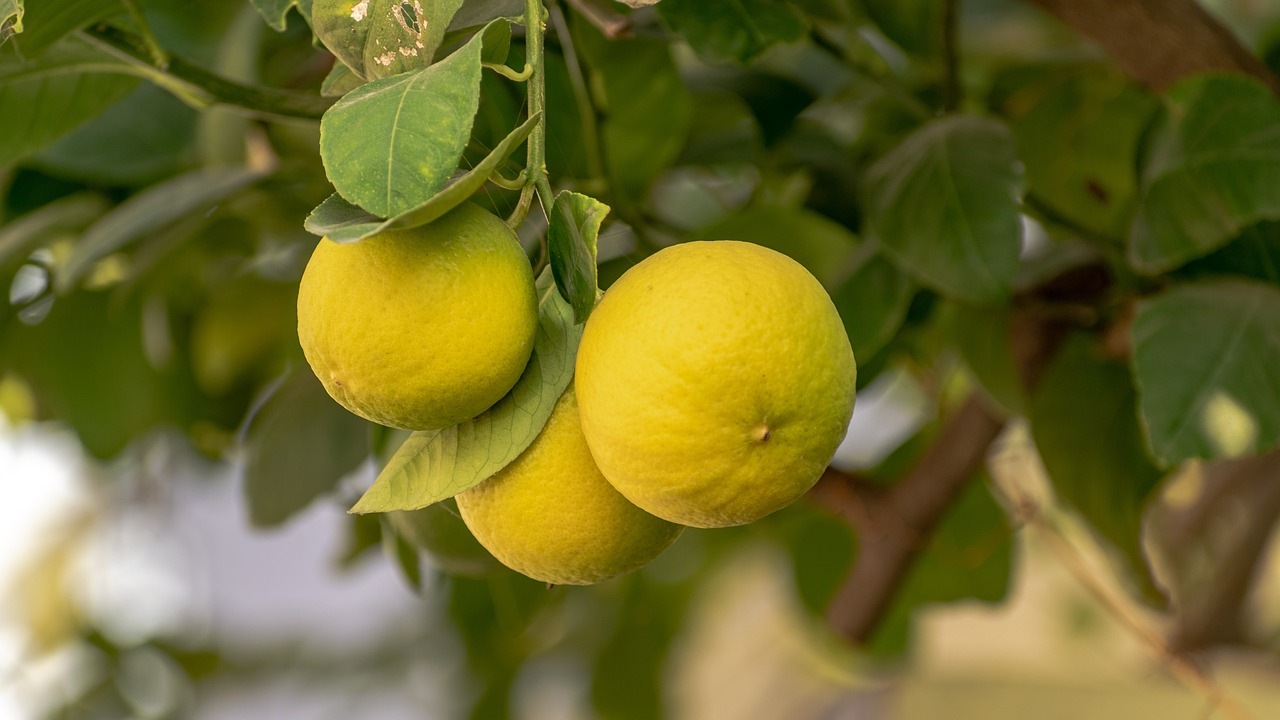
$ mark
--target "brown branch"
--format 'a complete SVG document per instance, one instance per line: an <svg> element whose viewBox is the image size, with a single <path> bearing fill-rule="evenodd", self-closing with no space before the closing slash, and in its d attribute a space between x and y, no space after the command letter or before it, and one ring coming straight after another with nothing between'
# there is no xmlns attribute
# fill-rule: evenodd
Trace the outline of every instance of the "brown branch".
<svg viewBox="0 0 1280 720"><path fill-rule="evenodd" d="M917 557L941 519L985 462L988 449L1005 424L988 406L986 400L975 394L950 418L936 440L911 471L889 489L880 490L830 470L815 489L815 498L840 512L859 533L859 553L857 563L827 611L829 624L852 642L865 644L886 612Z"/></svg>
<svg viewBox="0 0 1280 720"><path fill-rule="evenodd" d="M1121 70L1135 80L1157 91L1166 90L1180 80L1195 74L1213 71L1239 72L1255 76L1280 95L1280 80L1227 29L1194 0L1026 0L1031 4L1041 7L1083 36L1095 42L1112 57Z"/></svg>

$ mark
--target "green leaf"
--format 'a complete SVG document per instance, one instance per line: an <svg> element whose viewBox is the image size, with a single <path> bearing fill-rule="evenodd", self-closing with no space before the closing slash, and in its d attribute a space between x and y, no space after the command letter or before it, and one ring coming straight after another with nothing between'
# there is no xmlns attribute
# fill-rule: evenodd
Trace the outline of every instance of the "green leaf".
<svg viewBox="0 0 1280 720"><path fill-rule="evenodd" d="M573 307L575 323L584 323L596 304L598 287L597 262L597 240L600 227L611 208L594 198L565 190L559 193L554 201L548 232L550 264L560 295Z"/></svg>
<svg viewBox="0 0 1280 720"><path fill-rule="evenodd" d="M844 227L814 212L801 208L762 205L747 208L697 232L694 238L709 240L737 240L762 245L786 255L803 265L828 287L847 272L847 267L859 245L858 238Z"/></svg>
<svg viewBox="0 0 1280 720"><path fill-rule="evenodd" d="M1068 338L1042 378L1031 400L1028 416L1038 451L1058 497L1076 510L1118 553L1128 572L1123 575L1134 580L1145 597L1161 606L1164 602L1151 576L1142 546L1142 516L1163 475L1148 455L1137 413L1137 398L1127 366L1104 356L1096 341L1080 332Z"/></svg>
<svg viewBox="0 0 1280 720"><path fill-rule="evenodd" d="M40 0L30 4L23 19L24 30L20 36L14 37L14 43L22 56L28 60L36 58L57 42L71 33L124 11L121 0ZM4 15L3 6L13 0L0 0L0 19ZM18 6L22 7L22 0L17 0Z"/></svg>
<svg viewBox="0 0 1280 720"><path fill-rule="evenodd" d="M479 35L450 56L424 70L371 82L347 94L325 113L321 123L320 150L326 173L340 195L349 201L380 217L391 217L421 205L441 189L453 173L468 141L479 101L481 40Z"/></svg>
<svg viewBox="0 0 1280 720"><path fill-rule="evenodd" d="M993 400L1012 415L1025 414L1025 395L1018 366L1014 356L1012 322L1013 314L1011 305L978 307L955 303L947 303L939 314L939 321L947 341L958 349L967 366L982 387Z"/></svg>
<svg viewBox="0 0 1280 720"><path fill-rule="evenodd" d="M1136 204L1137 182L1135 167L1140 139L1160 105L1157 99L1117 73L1095 66L1057 68L1035 77L1002 104L1014 116L1012 124L1018 147L1018 155L1026 167L1028 190L1058 214L1101 235L1118 239L1125 237Z"/></svg>
<svg viewBox="0 0 1280 720"><path fill-rule="evenodd" d="M264 176L264 172L242 168L227 169L204 169L177 176L140 192L105 215L86 231L57 277L57 287L61 293L74 287L95 262L120 249L140 236L153 232L224 200Z"/></svg>
<svg viewBox="0 0 1280 720"><path fill-rule="evenodd" d="M250 423L245 449L244 492L251 522L258 527L279 525L321 496L333 490L339 480L358 466L368 455L366 423L343 409L330 398L308 367L295 369Z"/></svg>
<svg viewBox="0 0 1280 720"><path fill-rule="evenodd" d="M856 358L861 362L868 361L890 342L905 320L915 289L915 283L882 255L875 253L870 245L865 245L867 251L861 251L855 268L834 290L832 299L841 317Z"/></svg>
<svg viewBox="0 0 1280 720"><path fill-rule="evenodd" d="M98 195L90 193L80 193L66 196L7 222L0 230L0 280L4 280L42 243L62 232L79 230L106 212L109 206L105 199ZM8 282L0 282L0 286L8 288Z"/></svg>
<svg viewBox="0 0 1280 720"><path fill-rule="evenodd" d="M339 243L358 241L387 230L412 228L426 224L442 216L469 198L480 189L490 176L528 136L540 120L541 115L534 115L513 131L483 160L468 172L452 182L424 203L388 220L382 220L347 202L337 194L330 196L308 216L304 224L308 231Z"/></svg>
<svg viewBox="0 0 1280 720"><path fill-rule="evenodd" d="M593 73L593 87L598 93L597 103L603 110L602 136L608 175L615 189L635 198L641 197L657 175L679 156L692 121L692 97L671 56L671 48L666 41L653 38L631 38L608 41L586 23L574 23L575 38Z"/></svg>
<svg viewBox="0 0 1280 720"><path fill-rule="evenodd" d="M422 581L421 564L416 549L401 535L385 527L389 523L384 519L384 530L382 534L383 552L399 571L402 577L415 592L420 592L422 588Z"/></svg>
<svg viewBox="0 0 1280 720"><path fill-rule="evenodd" d="M1139 391L1142 416L1150 445L1157 459L1168 466L1193 458L1233 457L1270 450L1280 441L1280 288L1250 280L1222 279L1178 286L1141 303L1131 333L1133 370Z"/></svg>
<svg viewBox="0 0 1280 720"><path fill-rule="evenodd" d="M1156 273L1170 270L1222 246L1247 227L1263 220L1280 220L1280 102L1262 82L1238 75L1209 75L1186 80L1170 91L1166 111L1152 138L1142 181L1142 197L1130 236L1128 255L1132 265L1143 272Z"/></svg>
<svg viewBox="0 0 1280 720"><path fill-rule="evenodd" d="M488 24L483 30L482 49L482 63L499 65L506 63L511 47L512 34L511 29L511 23L504 19L498 19Z"/></svg>
<svg viewBox="0 0 1280 720"><path fill-rule="evenodd" d="M350 512L357 513L415 510L463 492L504 468L532 443L548 419L555 404L572 379L576 349L581 336L581 326L574 325L572 308L559 296L549 270L544 270L537 283L540 299L539 326L530 363L509 394L477 418L440 431L413 433Z"/></svg>
<svg viewBox="0 0 1280 720"><path fill-rule="evenodd" d="M523 16L525 6L523 0L466 0L451 21L449 29L450 33L469 30L486 26L495 19L504 18L518 22Z"/></svg>
<svg viewBox="0 0 1280 720"><path fill-rule="evenodd" d="M0 48L0 106L6 109L0 113L0 167L5 167L40 151L83 123L95 117L130 93L138 83L137 78L116 74L127 71L123 64L74 37L63 41L39 58L25 62L18 61L12 48Z"/></svg>
<svg viewBox="0 0 1280 720"><path fill-rule="evenodd" d="M15 35L23 32L24 0L0 0L0 45Z"/></svg>
<svg viewBox="0 0 1280 720"><path fill-rule="evenodd" d="M316 35L333 54L363 79L374 80L424 68L430 65L453 16L462 5L462 0L314 0L312 19Z"/></svg>
<svg viewBox="0 0 1280 720"><path fill-rule="evenodd" d="M1265 222L1248 228L1225 246L1209 255L1194 261L1180 269L1179 274L1191 277L1201 277L1209 275L1242 275L1280 285L1280 222Z"/></svg>
<svg viewBox="0 0 1280 720"><path fill-rule="evenodd" d="M943 3L936 0L862 0L861 5L867 14L887 37L908 53L928 57L938 56L942 43Z"/></svg>
<svg viewBox="0 0 1280 720"><path fill-rule="evenodd" d="M411 545L426 554L431 563L443 571L455 575L477 576L491 574L503 566L476 540L458 514L455 503L450 499L413 511L399 511L386 514L391 526Z"/></svg>
<svg viewBox="0 0 1280 720"><path fill-rule="evenodd" d="M1021 227L1018 203L1022 180L1011 133L997 121L968 116L953 116L929 122L881 159L869 170L866 231L898 264L926 284L952 297L977 303L999 302L1011 294L1020 250Z"/></svg>
<svg viewBox="0 0 1280 720"><path fill-rule="evenodd" d="M252 0L255 7L269 26L278 32L282 32L286 29L289 10L296 6L302 11L302 2L298 0Z"/></svg>
<svg viewBox="0 0 1280 720"><path fill-rule="evenodd" d="M680 35L702 56L711 61L734 61L745 64L757 57L775 43L796 41L805 36L807 29L803 16L788 4L777 0L666 0L658 6L662 18L675 33Z"/></svg>
<svg viewBox="0 0 1280 720"><path fill-rule="evenodd" d="M365 80L355 73L340 60L335 60L331 69L322 82L320 91L322 96L329 97L340 97L365 84Z"/></svg>

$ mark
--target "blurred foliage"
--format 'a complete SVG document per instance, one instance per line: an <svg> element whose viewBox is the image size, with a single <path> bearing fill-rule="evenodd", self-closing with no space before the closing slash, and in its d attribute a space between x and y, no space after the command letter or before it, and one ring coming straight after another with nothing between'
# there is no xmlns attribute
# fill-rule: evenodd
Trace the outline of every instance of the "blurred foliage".
<svg viewBox="0 0 1280 720"><path fill-rule="evenodd" d="M629 266L673 241L736 237L787 253L811 269L830 289L859 358L859 389L888 371L906 371L941 405L958 368L1010 416L1026 418L1056 492L1112 549L1131 584L1154 606L1164 601L1149 569L1141 536L1144 515L1165 477L1184 462L1256 454L1280 443L1280 103L1257 81L1245 77L1204 76L1157 97L1085 50L1048 21L1004 0L962 2L960 67L947 68L944 3L936 0L664 0L657 8L630 11L620 5L586 4L618 15L633 31L613 40L574 4L552 2L547 26L547 160L553 184L583 198L584 206L552 221L558 233L600 221L584 204L594 195L613 208L599 230L599 285L605 288ZM302 219L334 191L330 181L393 215L410 205L387 192L386 174L435 189L449 173L423 179L410 165L383 164L390 141L404 142L405 153L421 154L425 145L410 136L397 140L378 128L407 97L416 112L447 120L452 143L440 163L478 164L525 119L521 86L473 64L481 43L464 44L491 18L521 12L500 0L428 3L433 18L454 18L413 67L428 66L420 75L391 75L342 25L346 5L307 0L38 0L26 3L20 31L0 45L0 407L13 417L66 423L90 455L106 462L125 458L158 436L175 437L214 461L239 462L249 520L276 527L316 502L349 502L342 479L365 465L380 467L398 443L339 409L311 378L294 336L296 283L315 242ZM416 586L433 595L466 651L469 717L491 719L512 716L512 694L523 667L550 647L587 658L591 703L601 718L656 718L666 710L664 669L699 587L739 547L759 540L785 550L797 599L820 618L854 561L859 543L846 523L814 505L800 503L752 527L688 534L649 569L591 590L549 589L499 567L466 534L448 503L385 520L353 517L342 558L349 567L381 547ZM1010 583L1012 523L979 477L950 510L918 560L869 649L880 659L910 653L913 617L922 606L1004 599ZM212 674L219 659L158 639L136 648L90 632L85 637L111 668L63 717L101 717L129 712L128 673ZM1018 371L1015 316L1035 298L1067 328L1053 362L1029 394ZM890 482L918 459L943 417L927 426L866 474ZM430 92L378 95L408 79L456 72L466 97L447 100ZM1107 279L1082 308L1078 297L1042 292L1044 281L1088 269ZM505 215L517 193L488 184L472 199ZM1280 23L1263 36L1262 58L1280 72ZM22 2L0 1L0 40L16 29ZM201 96L200 77L184 67L242 84ZM519 27L510 39L508 67L518 69L526 56ZM180 61L164 69L147 64L148 42ZM959 78L958 108L944 108L948 76ZM315 117L336 96L352 90L346 108ZM581 256L557 271L587 277ZM521 163L513 157L500 164L508 178ZM309 97L311 105L268 106ZM132 37L129 53L110 40Z"/></svg>

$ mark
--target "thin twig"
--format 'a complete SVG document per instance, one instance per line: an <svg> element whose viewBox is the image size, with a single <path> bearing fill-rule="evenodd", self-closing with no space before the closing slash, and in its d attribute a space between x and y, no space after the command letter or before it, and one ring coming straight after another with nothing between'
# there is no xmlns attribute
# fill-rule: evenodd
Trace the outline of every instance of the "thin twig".
<svg viewBox="0 0 1280 720"><path fill-rule="evenodd" d="M630 19L626 16L619 14L598 6L587 0L567 0L572 7L587 20L604 34L606 38L615 39L630 35L632 28Z"/></svg>

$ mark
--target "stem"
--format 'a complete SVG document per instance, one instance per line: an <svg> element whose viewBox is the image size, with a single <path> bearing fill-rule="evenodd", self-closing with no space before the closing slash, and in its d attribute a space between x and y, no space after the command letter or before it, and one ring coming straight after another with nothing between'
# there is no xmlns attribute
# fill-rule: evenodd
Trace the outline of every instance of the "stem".
<svg viewBox="0 0 1280 720"><path fill-rule="evenodd" d="M532 73L532 66L527 63L522 71L516 71L508 66L503 64L491 63L483 63L483 67L495 72L501 76L516 82L522 82L528 80Z"/></svg>
<svg viewBox="0 0 1280 720"><path fill-rule="evenodd" d="M231 106L252 115L272 119L319 119L333 102L312 93L303 93L260 87L234 82L189 63L178 57L171 57L164 68L154 64L144 39L112 27L99 27L82 31L81 36L95 47L127 64L120 72L141 76L170 92L188 104L200 109L215 104Z"/></svg>
<svg viewBox="0 0 1280 720"><path fill-rule="evenodd" d="M604 179L604 168L600 150L599 132L596 113L587 88L585 79L565 17L558 4L551 6L551 19L564 54L580 120L588 170L593 178Z"/></svg>
<svg viewBox="0 0 1280 720"><path fill-rule="evenodd" d="M963 100L962 88L960 80L960 65L958 45L959 0L944 0L943 8L942 45L945 73L942 91L943 108L946 113L953 113L959 110Z"/></svg>
<svg viewBox="0 0 1280 720"><path fill-rule="evenodd" d="M155 65L162 69L167 68L170 60L168 53L162 47L152 31L146 18L136 0L123 0L126 9L136 25L142 40Z"/></svg>
<svg viewBox="0 0 1280 720"><path fill-rule="evenodd" d="M526 184L521 190L517 206L507 220L507 225L513 229L518 228L523 222L527 215L531 205L534 189L533 184Z"/></svg>
<svg viewBox="0 0 1280 720"><path fill-rule="evenodd" d="M527 170L537 191L546 216L550 220L554 197L549 181L546 166L546 105L543 43L542 0L526 0L526 62L533 69L527 85L530 116L541 113L542 119L529 137Z"/></svg>

